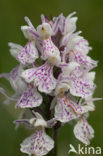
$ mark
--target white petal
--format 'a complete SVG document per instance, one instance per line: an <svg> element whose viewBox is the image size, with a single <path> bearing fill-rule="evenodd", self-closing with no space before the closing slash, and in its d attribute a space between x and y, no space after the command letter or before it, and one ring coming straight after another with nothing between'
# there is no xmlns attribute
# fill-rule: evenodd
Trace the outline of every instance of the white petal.
<svg viewBox="0 0 103 156"><path fill-rule="evenodd" d="M47 93L49 93L55 88L56 84L56 80L53 76L53 66L52 66L46 62L46 63L42 65L42 66L35 69L36 68L29 69L27 70L22 73L22 77L26 80L26 82L30 83L30 82L34 81L34 85L37 86L38 86L39 91Z"/></svg>
<svg viewBox="0 0 103 156"><path fill-rule="evenodd" d="M12 87L18 95L22 93L25 89L26 87L26 83L22 80L20 76L23 70L23 68L20 64L20 66L16 66L15 69L14 67L10 73L6 73L0 74L0 78L4 77L5 78L10 81L10 83Z"/></svg>
<svg viewBox="0 0 103 156"><path fill-rule="evenodd" d="M43 60L47 60L47 58L49 62L54 65L58 66L60 64L61 60L60 53L59 49L55 46L51 39L47 39L43 41L42 53L41 57Z"/></svg>
<svg viewBox="0 0 103 156"><path fill-rule="evenodd" d="M59 121L65 123L77 118L78 116L77 115L72 108L72 106L70 105L72 105L70 101L65 99L66 98L59 98L57 104L55 108L55 118Z"/></svg>
<svg viewBox="0 0 103 156"><path fill-rule="evenodd" d="M97 61L92 60L89 56L86 56L86 55L76 51L73 51L69 53L69 61L75 61L80 64L83 68L90 70L96 67L97 65Z"/></svg>
<svg viewBox="0 0 103 156"><path fill-rule="evenodd" d="M55 108L55 118L60 121L66 123L64 122L69 122L70 120L78 118L79 116L83 114L88 112L89 111L93 111L92 107L88 105L80 105L70 100L64 96L65 97L59 97L57 103L56 107Z"/></svg>
<svg viewBox="0 0 103 156"><path fill-rule="evenodd" d="M47 155L48 152L51 151L54 146L54 142L44 131L40 130L36 130L32 136L27 138L28 139L25 139L21 145L21 152L29 154L33 154L39 156Z"/></svg>
<svg viewBox="0 0 103 156"><path fill-rule="evenodd" d="M56 19L55 17L55 21L53 25L53 29L52 27L54 33L56 34L59 28L60 30L61 28L61 24L63 23L61 23L63 19L63 14L61 13Z"/></svg>
<svg viewBox="0 0 103 156"><path fill-rule="evenodd" d="M91 96L93 93L96 86L93 81L95 75L93 72L92 74L90 73L86 74L80 67L81 66L77 66L75 69L75 65L77 64L73 63L74 64L74 68L73 66L70 66L72 68L69 68L69 66L69 65L63 68L66 70L61 69L63 70L63 73L60 74L58 79L59 79L60 82L68 84L68 85L70 89L70 93L74 96L78 96L84 98L88 97L86 96ZM69 64L72 65L72 62ZM73 69L72 72L70 69Z"/></svg>
<svg viewBox="0 0 103 156"><path fill-rule="evenodd" d="M38 126L47 127L47 124L45 120L41 119L37 119L35 123L35 127L40 127Z"/></svg>
<svg viewBox="0 0 103 156"><path fill-rule="evenodd" d="M85 119L80 119L74 128L74 133L75 137L85 144L89 145L90 144L90 140L94 137L94 130L93 129L88 123Z"/></svg>
<svg viewBox="0 0 103 156"><path fill-rule="evenodd" d="M94 81L95 79L95 74L97 73L93 72L90 72L85 75L88 80L90 81Z"/></svg>
<svg viewBox="0 0 103 156"><path fill-rule="evenodd" d="M10 82L12 87L17 93L22 94L25 89L26 89L27 85L21 78L21 76L20 78L22 71L23 73L23 69L22 66L18 66L14 68L10 73Z"/></svg>
<svg viewBox="0 0 103 156"><path fill-rule="evenodd" d="M42 23L45 23L46 22L45 15L41 14L41 19Z"/></svg>
<svg viewBox="0 0 103 156"><path fill-rule="evenodd" d="M89 44L88 41L84 39L84 38L80 36L78 39L79 39L78 42L76 42L74 49L75 50L79 52L84 54L88 54L89 50L93 49L90 47L89 48Z"/></svg>
<svg viewBox="0 0 103 156"><path fill-rule="evenodd" d="M29 18L26 16L24 18L28 25L29 26L35 30L35 29Z"/></svg>
<svg viewBox="0 0 103 156"><path fill-rule="evenodd" d="M5 91L2 90L1 92L7 97L7 100L4 101L5 104L9 104L11 100L16 101L18 100L20 96L26 88L27 86L27 84L22 80L20 76L23 70L22 66L20 65L21 66L16 66L15 69L14 67L10 73L6 73L0 74L0 78L4 77L5 78L8 80L9 80L10 83L15 92L15 93L12 97L8 97Z"/></svg>
<svg viewBox="0 0 103 156"><path fill-rule="evenodd" d="M66 20L65 33L66 34L72 32L74 32L76 29L76 23L78 18L76 17L71 17L73 18L67 17Z"/></svg>
<svg viewBox="0 0 103 156"><path fill-rule="evenodd" d="M80 40L84 38L78 35L82 32L81 31L77 31L79 32L73 33L71 32L63 36L63 38L61 40L61 46L62 46L66 45L69 49L70 50L74 50L75 47Z"/></svg>
<svg viewBox="0 0 103 156"><path fill-rule="evenodd" d="M21 26L21 30L23 33L26 39L32 40L36 38L34 36L31 32L30 34L31 27L29 26Z"/></svg>
<svg viewBox="0 0 103 156"><path fill-rule="evenodd" d="M94 82L88 82L88 79L75 78L73 79L69 82L71 85L70 89L70 93L75 96L79 96L83 98L87 98L85 97L92 95L94 91L95 87L93 83Z"/></svg>
<svg viewBox="0 0 103 156"><path fill-rule="evenodd" d="M31 64L39 57L38 52L35 46L35 42L33 40L32 42L28 42L24 48L22 49L21 53L17 56L17 60L21 62L22 64L26 65L27 64Z"/></svg>
<svg viewBox="0 0 103 156"><path fill-rule="evenodd" d="M23 47L21 45L13 43L9 42L11 43L8 43L8 44L10 48L10 52L12 56L16 58L21 51L22 51Z"/></svg>
<svg viewBox="0 0 103 156"><path fill-rule="evenodd" d="M32 155L33 153L34 155L34 143L33 145L34 142L33 135L27 138L22 142L20 150L21 150L21 152Z"/></svg>
<svg viewBox="0 0 103 156"><path fill-rule="evenodd" d="M76 62L70 62L69 65L68 63L66 67L65 65L62 69L64 75L70 75L71 72L77 68L75 67L81 66Z"/></svg>
<svg viewBox="0 0 103 156"><path fill-rule="evenodd" d="M38 91L37 93L37 91L34 87L30 86L28 86L26 91L24 91L24 92L17 104L16 107L27 108L31 108L40 106L42 102L42 97Z"/></svg>
<svg viewBox="0 0 103 156"><path fill-rule="evenodd" d="M36 117L37 118L34 126L37 127L42 126L43 127L47 127L47 124L43 117L37 112L34 113Z"/></svg>

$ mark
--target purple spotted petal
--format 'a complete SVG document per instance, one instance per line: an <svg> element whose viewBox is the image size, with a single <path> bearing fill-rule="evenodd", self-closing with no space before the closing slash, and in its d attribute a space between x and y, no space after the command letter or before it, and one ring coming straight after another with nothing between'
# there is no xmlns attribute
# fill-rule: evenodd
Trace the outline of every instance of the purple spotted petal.
<svg viewBox="0 0 103 156"><path fill-rule="evenodd" d="M23 95L21 97L16 106L18 109L18 107L25 108L31 108L40 106L40 105L42 102L42 97L38 91L37 93L37 91L34 87L30 86L28 86L26 91L24 91Z"/></svg>
<svg viewBox="0 0 103 156"><path fill-rule="evenodd" d="M57 104L55 108L55 118L60 121L66 123L64 122L69 122L70 120L78 118L79 116L83 114L89 112L87 111L92 111L92 108L87 105L81 106L83 105L78 105L78 104L72 101L65 97L60 97L62 98L58 98L58 100Z"/></svg>
<svg viewBox="0 0 103 156"><path fill-rule="evenodd" d="M57 104L55 108L55 118L61 122L65 123L71 121L72 119L76 119L78 117L72 106L72 103L64 97L65 98L59 98Z"/></svg>
<svg viewBox="0 0 103 156"><path fill-rule="evenodd" d="M57 51L59 54L59 50L58 49L54 44L51 39L47 39L43 41L43 44L42 57L45 61L51 53L55 53Z"/></svg>
<svg viewBox="0 0 103 156"><path fill-rule="evenodd" d="M53 76L53 66L49 65L51 64L46 63L40 67L36 68L29 69L25 71L22 73L22 77L26 80L26 82L30 83L30 82L34 81L34 85L37 86L38 86L39 91L47 93L49 93L55 88L56 84L56 80Z"/></svg>
<svg viewBox="0 0 103 156"><path fill-rule="evenodd" d="M75 61L81 65L85 68L90 70L91 69L96 67L97 65L97 61L92 60L89 56L87 56L84 54L79 53L79 52L74 51L70 53L69 57L69 61Z"/></svg>
<svg viewBox="0 0 103 156"><path fill-rule="evenodd" d="M71 76L73 75L73 77L76 76L74 77L78 77L78 78L83 76L86 72L87 71L85 71L80 67L82 66L78 66L72 71Z"/></svg>
<svg viewBox="0 0 103 156"><path fill-rule="evenodd" d="M21 152L31 155L33 154L34 155L40 156L47 155L48 152L51 151L54 146L54 141L42 130L36 130L33 135L25 139L21 145Z"/></svg>
<svg viewBox="0 0 103 156"><path fill-rule="evenodd" d="M58 78L59 82L65 83L69 86L70 90L70 93L74 96L78 96L84 98L88 97L86 96L91 96L93 94L94 90L96 87L96 85L94 83L95 76L95 72L88 72L88 74L86 70L85 72L78 63L74 62L71 62L67 65L69 66L66 66L62 67L62 72L59 76Z"/></svg>
<svg viewBox="0 0 103 156"><path fill-rule="evenodd" d="M23 64L24 64L24 65L33 63L39 56L38 57L38 52L35 46L35 44L32 40L32 42L28 42L25 47L24 47L19 55L18 54L17 60Z"/></svg>
<svg viewBox="0 0 103 156"><path fill-rule="evenodd" d="M83 98L88 97L86 96L91 96L92 95L95 88L95 86L93 82L89 82L89 80L88 79L80 78L72 78L70 82L71 87L70 88L70 93L75 96L79 96Z"/></svg>
<svg viewBox="0 0 103 156"><path fill-rule="evenodd" d="M75 137L85 144L89 145L90 144L90 140L94 137L94 130L93 129L84 118L82 119L80 119L74 128L74 133Z"/></svg>
<svg viewBox="0 0 103 156"><path fill-rule="evenodd" d="M92 111L94 110L90 107L92 106L86 105L81 105L76 103L72 101L70 101L71 106L73 110L77 115L81 115L88 112L88 111Z"/></svg>
<svg viewBox="0 0 103 156"><path fill-rule="evenodd" d="M59 49L55 46L51 39L47 39L43 41L42 54L41 56L43 60L47 60L48 58L49 62L51 62L52 64L59 65L61 61Z"/></svg>

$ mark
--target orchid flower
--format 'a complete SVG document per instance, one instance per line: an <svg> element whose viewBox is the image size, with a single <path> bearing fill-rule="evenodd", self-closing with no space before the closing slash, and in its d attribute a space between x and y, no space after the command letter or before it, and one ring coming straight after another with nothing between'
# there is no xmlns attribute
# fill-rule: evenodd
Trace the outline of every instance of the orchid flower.
<svg viewBox="0 0 103 156"><path fill-rule="evenodd" d="M55 118L59 121L63 123L65 123L71 121L71 120L79 118L80 116L88 112L89 111L94 111L94 106L92 105L88 105L88 102L84 103L84 104L81 102L78 103L78 102L72 100L68 97L67 97L65 93L66 93L66 91L70 88L67 88L67 85L63 84L61 86L57 86L56 94L57 98L57 103L55 107ZM88 99L85 100L88 101ZM92 100L91 101L92 103Z"/></svg>
<svg viewBox="0 0 103 156"><path fill-rule="evenodd" d="M95 72L88 72L88 73L82 70L83 69L79 67L81 66L77 63L75 62L70 62L69 64L62 66L62 72L59 77L58 80L59 78L59 83L62 82L60 83L65 83L67 84L69 89L70 89L70 93L75 96L80 96L78 97L86 98L88 96L92 95L96 86L95 85L93 81L94 81L95 77Z"/></svg>
<svg viewBox="0 0 103 156"><path fill-rule="evenodd" d="M24 119L26 120L18 120L14 122L17 123L23 123L30 126L30 124L32 129L34 126L34 134L24 140L21 144L21 152L26 153L29 155L35 154L36 155L41 156L45 155L50 151L51 151L54 146L54 142L51 137L48 136L45 131L45 127L47 127L47 123L39 113L33 113L35 114L35 118L32 118L28 120Z"/></svg>

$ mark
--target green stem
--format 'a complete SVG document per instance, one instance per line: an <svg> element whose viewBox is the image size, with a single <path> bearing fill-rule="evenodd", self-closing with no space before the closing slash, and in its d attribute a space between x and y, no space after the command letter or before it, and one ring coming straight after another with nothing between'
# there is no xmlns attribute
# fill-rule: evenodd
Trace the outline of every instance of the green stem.
<svg viewBox="0 0 103 156"><path fill-rule="evenodd" d="M57 145L58 139L57 141L58 137L58 133L60 126L61 128L61 123L60 122L56 122L58 123L54 126L53 131L53 135L54 143L53 156L57 156Z"/></svg>
<svg viewBox="0 0 103 156"><path fill-rule="evenodd" d="M57 142L58 134L58 130L55 126L53 129L53 135L54 143L53 156L57 156Z"/></svg>
<svg viewBox="0 0 103 156"><path fill-rule="evenodd" d="M57 140L58 134L58 130L55 126L53 129L53 134L54 146L53 150L49 152L47 156L57 156Z"/></svg>

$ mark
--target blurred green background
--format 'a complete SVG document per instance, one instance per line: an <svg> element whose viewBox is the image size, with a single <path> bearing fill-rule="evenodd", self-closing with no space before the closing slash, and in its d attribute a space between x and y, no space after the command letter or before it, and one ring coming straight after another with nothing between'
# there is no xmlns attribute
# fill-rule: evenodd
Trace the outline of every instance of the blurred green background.
<svg viewBox="0 0 103 156"><path fill-rule="evenodd" d="M0 73L5 72L9 72L17 63L14 58L10 56L8 48L8 42L13 41L11 42L16 42L24 45L26 42L23 35L20 30L20 26L25 24L24 20L24 16L28 16L31 20L35 27L40 23L40 14L43 13L49 16L49 15L58 16L62 11L65 16L72 12L76 11L79 19L77 25L78 26L77 30L81 30L83 31L82 35L89 40L90 44L93 48L89 55L94 59L99 61L99 66L95 69L97 73L96 77L96 81L97 87L95 94L96 97L103 97L103 0L0 0ZM22 127L17 131L15 131L13 122L17 117L18 111L15 109L13 104L6 106L2 104L4 98L0 93L0 155L5 156L25 156L25 154L22 154L19 149L19 145L25 137L29 136L30 131L26 130ZM103 101L98 101L100 102L95 102L96 106L96 111L90 114L89 123L94 127L95 131L95 137L92 141L90 145L95 147L98 146L103 147ZM60 131L58 142L58 156L68 156L69 144L71 143L76 149L79 141L77 141L73 134L73 125L66 124ZM10 87L9 83L1 79L0 82L0 86L3 86L7 90L9 95L13 94L12 93L12 89L10 93L9 91ZM103 150L102 153L103 156Z"/></svg>

